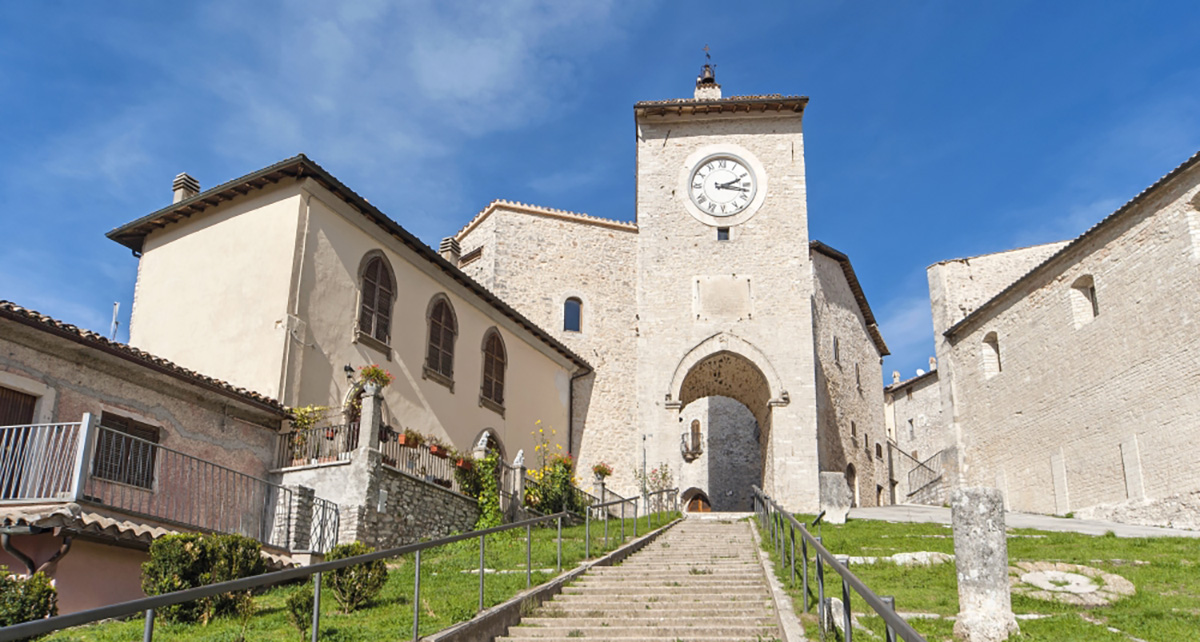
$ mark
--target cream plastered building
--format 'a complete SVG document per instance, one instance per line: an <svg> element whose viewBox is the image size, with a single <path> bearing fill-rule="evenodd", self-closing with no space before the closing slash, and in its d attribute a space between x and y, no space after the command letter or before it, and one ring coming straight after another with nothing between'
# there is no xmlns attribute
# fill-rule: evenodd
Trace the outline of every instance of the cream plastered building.
<svg viewBox="0 0 1200 642"><path fill-rule="evenodd" d="M889 495L880 362L887 350L847 256L808 238L802 119L807 98L776 96L723 97L707 68L692 98L635 104L637 170L636 221L629 223L507 201L494 201L454 236L459 267L595 366L576 389L574 444L582 472L601 461L615 468L607 487L625 495L641 491L636 473L667 465L692 508L749 509L752 483L794 510L817 510L820 471L844 472L861 504L887 503Z"/></svg>
<svg viewBox="0 0 1200 642"><path fill-rule="evenodd" d="M1200 384L1200 300L1193 294L1200 289L1200 159L1198 153L1073 241L936 264L928 272L937 347L940 394L947 421L946 447L954 448L959 483L1000 487L1010 509L1059 514L1113 504L1152 507L1155 500L1200 490L1200 406L1196 402Z"/></svg>
<svg viewBox="0 0 1200 642"><path fill-rule="evenodd" d="M202 192L190 176L177 177L175 203L110 232L108 237L131 248L140 259L129 336L132 345L277 399L289 406L347 407L358 390L354 381L358 367L377 363L396 378L382 393L382 423L397 433L409 429L469 452L485 432L493 437L510 461L522 449L532 457L536 426L555 427L555 441L566 446L572 431L572 385L591 370L587 362L466 275L303 154Z"/></svg>

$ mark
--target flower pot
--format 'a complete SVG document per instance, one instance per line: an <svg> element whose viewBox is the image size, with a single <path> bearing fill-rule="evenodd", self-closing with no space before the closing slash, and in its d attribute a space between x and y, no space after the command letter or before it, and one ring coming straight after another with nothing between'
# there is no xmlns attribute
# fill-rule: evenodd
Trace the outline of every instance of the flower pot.
<svg viewBox="0 0 1200 642"><path fill-rule="evenodd" d="M431 454L437 457L444 459L448 457L448 449L445 447L437 445L430 445L430 450Z"/></svg>
<svg viewBox="0 0 1200 642"><path fill-rule="evenodd" d="M473 466L471 460L464 458L460 458L456 460L455 465L459 468L463 470L471 470Z"/></svg>
<svg viewBox="0 0 1200 642"><path fill-rule="evenodd" d="M396 466L396 457L384 456L382 458L382 464L394 467Z"/></svg>
<svg viewBox="0 0 1200 642"><path fill-rule="evenodd" d="M401 446L412 448L416 448L419 444L419 440L410 437L404 434L400 434L397 438L397 443Z"/></svg>
<svg viewBox="0 0 1200 642"><path fill-rule="evenodd" d="M306 461L304 458L293 458L291 461L290 466L301 466L305 465Z"/></svg>
<svg viewBox="0 0 1200 642"><path fill-rule="evenodd" d="M452 486L450 480L442 479L434 479L433 482L434 483L445 488L450 489Z"/></svg>

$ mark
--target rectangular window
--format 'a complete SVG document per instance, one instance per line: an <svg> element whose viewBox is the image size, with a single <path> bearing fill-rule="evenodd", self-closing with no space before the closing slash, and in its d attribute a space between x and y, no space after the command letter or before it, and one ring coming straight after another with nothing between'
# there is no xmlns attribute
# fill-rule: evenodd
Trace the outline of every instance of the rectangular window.
<svg viewBox="0 0 1200 642"><path fill-rule="evenodd" d="M0 426L29 425L33 423L35 407L38 397L0 386Z"/></svg>
<svg viewBox="0 0 1200 642"><path fill-rule="evenodd" d="M100 422L101 429L97 438L92 475L97 478L149 489L153 487L159 430L155 427L121 416L103 413Z"/></svg>
<svg viewBox="0 0 1200 642"><path fill-rule="evenodd" d="M728 241L730 231L728 227L717 227L717 241Z"/></svg>

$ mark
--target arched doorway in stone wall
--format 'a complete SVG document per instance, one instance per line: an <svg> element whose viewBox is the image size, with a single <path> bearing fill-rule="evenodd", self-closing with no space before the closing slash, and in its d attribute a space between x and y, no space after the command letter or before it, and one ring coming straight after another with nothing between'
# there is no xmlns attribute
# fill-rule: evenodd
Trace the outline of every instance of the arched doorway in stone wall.
<svg viewBox="0 0 1200 642"><path fill-rule="evenodd" d="M752 511L752 485L767 488L771 477L771 423L774 406L787 404L787 394L782 390L771 366L752 344L723 332L703 342L687 354L677 367L666 407L675 410L680 454L679 483L681 487L693 486L706 494L714 511ZM700 423L700 439L696 438L695 421Z"/></svg>

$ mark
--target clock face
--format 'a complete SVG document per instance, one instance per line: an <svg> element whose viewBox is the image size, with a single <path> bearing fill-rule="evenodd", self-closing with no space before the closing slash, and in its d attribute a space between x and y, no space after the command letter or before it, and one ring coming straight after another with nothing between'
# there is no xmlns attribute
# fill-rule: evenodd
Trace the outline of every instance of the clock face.
<svg viewBox="0 0 1200 642"><path fill-rule="evenodd" d="M754 199L757 187L756 176L745 161L735 156L727 154L717 154L701 160L691 172L688 188L689 195L694 204L703 212L712 216L721 217L734 215L746 209Z"/></svg>

